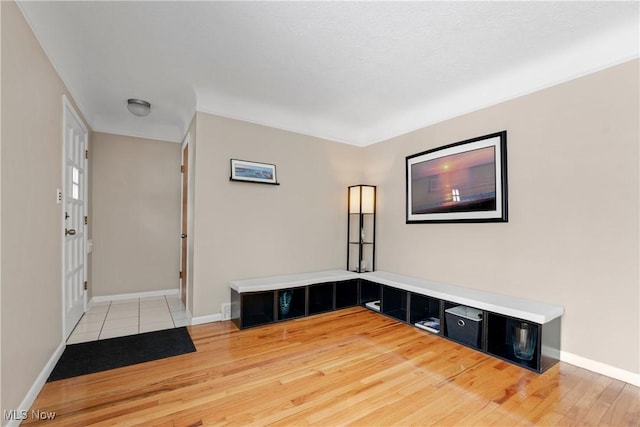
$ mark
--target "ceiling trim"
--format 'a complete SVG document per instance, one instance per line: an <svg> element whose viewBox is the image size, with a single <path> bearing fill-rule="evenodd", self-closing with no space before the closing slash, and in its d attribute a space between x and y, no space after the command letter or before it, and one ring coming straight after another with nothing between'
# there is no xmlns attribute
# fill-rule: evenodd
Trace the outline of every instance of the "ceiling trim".
<svg viewBox="0 0 640 427"><path fill-rule="evenodd" d="M366 129L360 134L352 134L350 138L340 138L321 132L311 132L291 126L276 125L272 122L220 112L215 108L211 108L207 105L206 98L197 95L197 111L280 129L336 142L363 147L395 138L431 125L540 91L611 67L638 58L640 54L637 24L629 24L585 39L565 49L505 71L486 80L464 87L453 93L449 93L446 97L433 100L411 111L403 111L400 115L381 122L374 128ZM296 117L292 114L288 121L304 121L302 117ZM265 108L264 114L255 114L267 118L272 110ZM347 134L347 130L342 129L340 133Z"/></svg>
<svg viewBox="0 0 640 427"><path fill-rule="evenodd" d="M284 109L273 105L262 105L257 103L243 104L240 100L193 88L195 99L195 108L190 106L195 111L305 135L329 141L363 147L394 138L431 125L517 98L638 58L640 54L637 19L627 24L585 38L558 52L548 53L545 57L533 59L528 63L516 65L481 81L469 84L438 98L424 100L422 104L387 117L367 127L358 128L328 121L319 114L314 116ZM64 85L91 131L173 142L181 142L188 131L190 119L175 133L181 133L181 137L158 137L158 128L139 132L117 129L117 124L110 124L98 114L94 116L86 115L87 111L50 55L20 2L15 2L48 60ZM185 114L175 119L182 122L189 117Z"/></svg>
<svg viewBox="0 0 640 427"><path fill-rule="evenodd" d="M569 49L549 55L544 59L525 64L484 81L448 94L446 99L436 99L423 107L409 112L405 111L403 117L391 118L386 122L381 123L368 135L364 137L364 143L355 145L366 146L391 139L423 128L441 122L562 84L635 59L640 57L640 41L638 37L638 26L630 25L585 40ZM421 122L422 117L428 118Z"/></svg>
<svg viewBox="0 0 640 427"><path fill-rule="evenodd" d="M178 143L182 143L188 131L185 134L181 139L171 139L150 135L138 134L134 132L123 132L120 130L114 130L107 127L99 127L91 130L95 133L103 133L121 136L131 137L135 138L152 140L162 142Z"/></svg>

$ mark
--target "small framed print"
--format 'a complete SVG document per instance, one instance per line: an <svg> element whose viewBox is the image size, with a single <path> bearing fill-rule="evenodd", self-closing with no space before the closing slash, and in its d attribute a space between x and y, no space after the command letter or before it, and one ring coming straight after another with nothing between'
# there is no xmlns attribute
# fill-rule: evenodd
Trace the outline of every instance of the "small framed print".
<svg viewBox="0 0 640 427"><path fill-rule="evenodd" d="M274 185L278 185L276 171L276 166L272 164L263 163L248 161L233 159L230 160L231 170L230 180L235 181L241 181Z"/></svg>

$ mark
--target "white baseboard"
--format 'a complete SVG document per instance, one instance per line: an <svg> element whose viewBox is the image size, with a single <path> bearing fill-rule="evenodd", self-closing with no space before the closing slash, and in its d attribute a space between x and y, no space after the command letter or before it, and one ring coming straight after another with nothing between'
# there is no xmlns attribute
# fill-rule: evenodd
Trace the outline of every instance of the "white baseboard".
<svg viewBox="0 0 640 427"><path fill-rule="evenodd" d="M24 413L30 409L47 380L49 376L55 367L63 352L66 346L66 342L62 341L56 349L32 385L27 394L19 406L18 411L25 411ZM6 425L8 427L20 426L21 420L10 420Z"/></svg>
<svg viewBox="0 0 640 427"><path fill-rule="evenodd" d="M204 316L192 317L191 320L191 325L197 325L207 323L222 321L221 320L222 317L220 313L211 315Z"/></svg>
<svg viewBox="0 0 640 427"><path fill-rule="evenodd" d="M561 350L560 355L560 360L569 364L586 369L590 371L610 377L640 387L640 374L628 371L599 362L592 360L570 353Z"/></svg>
<svg viewBox="0 0 640 427"><path fill-rule="evenodd" d="M164 290L141 292L135 293L119 294L103 296L94 296L89 303L89 306L93 305L93 303L99 302L121 300L131 299L153 297L160 296L164 296L179 295L179 289L167 289L169 290Z"/></svg>

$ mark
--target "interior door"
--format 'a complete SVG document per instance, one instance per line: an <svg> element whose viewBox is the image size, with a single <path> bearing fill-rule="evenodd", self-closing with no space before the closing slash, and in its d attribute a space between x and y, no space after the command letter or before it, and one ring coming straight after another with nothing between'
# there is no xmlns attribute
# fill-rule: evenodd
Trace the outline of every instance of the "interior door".
<svg viewBox="0 0 640 427"><path fill-rule="evenodd" d="M187 286L187 253L188 241L187 230L188 180L188 144L186 144L183 150L182 165L182 209L181 240L181 272L180 276L181 280L181 295L182 301L185 307L187 306L186 298Z"/></svg>
<svg viewBox="0 0 640 427"><path fill-rule="evenodd" d="M85 287L86 273L85 269L87 257L86 246L87 241L85 216L87 195L86 181L87 177L87 161L86 156L88 132L78 115L65 97L63 103L64 152L62 201L64 210L63 245L63 282L64 314L63 319L65 339L69 336L85 311Z"/></svg>

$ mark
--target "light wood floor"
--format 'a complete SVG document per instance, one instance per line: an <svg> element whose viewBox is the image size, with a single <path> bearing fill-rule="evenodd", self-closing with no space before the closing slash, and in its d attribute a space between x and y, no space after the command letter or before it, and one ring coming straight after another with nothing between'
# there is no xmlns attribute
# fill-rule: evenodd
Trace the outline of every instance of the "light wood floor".
<svg viewBox="0 0 640 427"><path fill-rule="evenodd" d="M241 331L228 321L189 327L198 352L186 355L46 384L32 408L56 413L56 420L40 422L45 426L126 425L190 426L209 425L348 425L504 425L640 425L640 391L637 387L560 362L541 376L364 309L357 307L317 316ZM38 424L33 419L22 425Z"/></svg>

